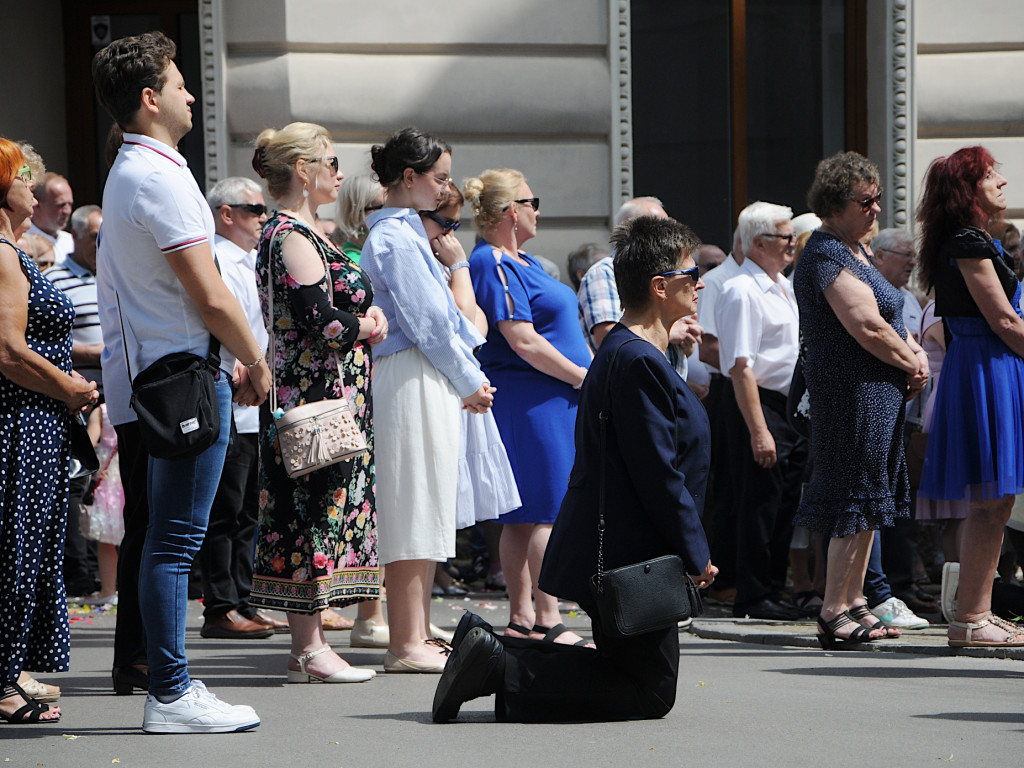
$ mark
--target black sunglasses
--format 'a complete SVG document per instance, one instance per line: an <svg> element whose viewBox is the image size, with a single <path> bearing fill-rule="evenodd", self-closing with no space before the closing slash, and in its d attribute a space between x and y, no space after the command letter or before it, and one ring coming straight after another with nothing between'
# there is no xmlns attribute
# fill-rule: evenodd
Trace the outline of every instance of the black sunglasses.
<svg viewBox="0 0 1024 768"><path fill-rule="evenodd" d="M366 214L374 211L383 209L384 205L383 202L379 204L371 204L364 206L363 210Z"/></svg>
<svg viewBox="0 0 1024 768"><path fill-rule="evenodd" d="M328 156L315 161L326 163L331 166L334 173L337 174L340 166L338 156Z"/></svg>
<svg viewBox="0 0 1024 768"><path fill-rule="evenodd" d="M652 278L656 276L668 278L679 275L690 277L695 282L699 279L700 269L700 265L695 266L687 269L682 269L659 273L651 276Z"/></svg>
<svg viewBox="0 0 1024 768"><path fill-rule="evenodd" d="M530 205L535 211L539 212L540 202L540 197L532 197L528 198L514 200L515 203L524 204Z"/></svg>
<svg viewBox="0 0 1024 768"><path fill-rule="evenodd" d="M461 224L459 220L444 218L431 211L418 211L421 216L428 218L441 227L443 233L457 230Z"/></svg>
<svg viewBox="0 0 1024 768"><path fill-rule="evenodd" d="M254 204L244 203L242 204L228 204L229 207L243 210L255 216L260 216L266 214L268 211L267 206L263 204Z"/></svg>
<svg viewBox="0 0 1024 768"><path fill-rule="evenodd" d="M866 213L870 210L873 205L880 203L882 197L882 193L880 190L876 195L861 201L853 201Z"/></svg>

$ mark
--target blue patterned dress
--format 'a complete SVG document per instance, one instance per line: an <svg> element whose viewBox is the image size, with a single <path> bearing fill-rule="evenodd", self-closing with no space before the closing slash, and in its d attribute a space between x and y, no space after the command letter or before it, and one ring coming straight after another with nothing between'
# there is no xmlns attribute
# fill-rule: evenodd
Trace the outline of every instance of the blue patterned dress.
<svg viewBox="0 0 1024 768"><path fill-rule="evenodd" d="M42 672L68 671L70 642L67 605L62 573L68 501L69 459L67 436L69 413L64 402L21 387L0 373L0 663L5 663L4 680L15 681L23 669ZM71 372L72 327L76 311L70 299L43 276L31 258L20 250L16 251L29 282L26 340L29 348L64 371Z"/></svg>

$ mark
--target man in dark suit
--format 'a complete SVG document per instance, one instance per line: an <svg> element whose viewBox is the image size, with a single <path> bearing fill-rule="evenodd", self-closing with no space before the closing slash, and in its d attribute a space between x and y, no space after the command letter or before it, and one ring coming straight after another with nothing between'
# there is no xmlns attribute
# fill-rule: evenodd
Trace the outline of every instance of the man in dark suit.
<svg viewBox="0 0 1024 768"><path fill-rule="evenodd" d="M585 380L576 427L576 459L568 489L552 531L540 577L541 588L564 599L577 601L592 619L596 649L524 640L498 640L479 618L467 613L454 639L455 651L449 660L435 695L433 718L442 723L454 718L462 701L495 692L497 719L520 722L620 720L663 717L674 705L679 659L677 626L625 638L611 638L602 634L597 607L588 585L598 566L598 506L603 483L605 496L604 569L611 569L665 555L678 555L701 587L712 583L715 573L700 518L710 458L710 429L702 404L665 358L669 330L677 319L696 313L699 281L693 256L701 243L688 228L672 220L641 217L614 234L616 280L625 313L605 338ZM610 412L606 435L601 434L599 412Z"/></svg>

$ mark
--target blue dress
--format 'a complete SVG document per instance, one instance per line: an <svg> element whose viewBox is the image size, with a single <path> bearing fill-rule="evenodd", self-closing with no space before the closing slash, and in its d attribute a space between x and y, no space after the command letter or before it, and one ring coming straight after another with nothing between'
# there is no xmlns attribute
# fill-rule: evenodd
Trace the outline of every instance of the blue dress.
<svg viewBox="0 0 1024 768"><path fill-rule="evenodd" d="M531 255L522 254L529 267L509 258L495 259L493 247L481 240L470 255L470 269L477 301L490 323L487 339L477 356L490 383L497 388L492 409L520 491L522 506L497 518L502 523L551 523L556 519L574 460L574 428L580 393L571 386L536 370L511 349L497 323L508 320L527 321L564 356L579 366L589 366L591 356L579 325L576 295L569 287L550 277ZM513 302L510 312L508 298Z"/></svg>
<svg viewBox="0 0 1024 768"><path fill-rule="evenodd" d="M68 671L70 642L67 605L62 573L68 501L69 452L66 437L70 412L63 402L22 387L0 374L0 663L7 666L1 673L6 681L15 681L23 669L42 672ZM29 348L64 371L71 372L72 329L75 313L72 301L43 276L31 258L18 249L18 256L29 283L27 325L25 335Z"/></svg>
<svg viewBox="0 0 1024 768"><path fill-rule="evenodd" d="M835 237L819 230L811 235L794 272L793 284L800 311L801 346L805 378L810 401L812 477L793 522L833 538L894 525L894 520L910 516L909 484L903 444L905 373L870 354L845 330L823 293L844 269L871 287L881 316L905 340L907 336L902 317L903 297L875 268L860 261Z"/></svg>
<svg viewBox="0 0 1024 768"><path fill-rule="evenodd" d="M942 250L934 279L936 314L942 316L953 336L943 361L941 378L932 396L935 401L919 493L929 498L952 500L985 500L1020 494L1024 488L1024 440L1021 435L1021 425L1024 420L1024 361L994 334L972 298L954 259L991 259L1006 296L1014 310L1020 315L1021 287L993 241L981 230L969 228L958 231Z"/></svg>

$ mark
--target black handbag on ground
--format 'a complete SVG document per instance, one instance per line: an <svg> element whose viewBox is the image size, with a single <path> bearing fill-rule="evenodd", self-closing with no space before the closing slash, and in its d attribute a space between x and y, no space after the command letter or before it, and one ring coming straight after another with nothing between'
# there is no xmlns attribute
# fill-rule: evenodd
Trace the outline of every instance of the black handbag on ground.
<svg viewBox="0 0 1024 768"><path fill-rule="evenodd" d="M126 366L132 389L130 405L138 417L141 437L150 456L163 459L185 459L197 456L216 442L220 432L220 419L215 380L220 364L220 342L211 334L206 358L186 351L164 355L132 379L122 316L122 333Z"/></svg>
<svg viewBox="0 0 1024 768"><path fill-rule="evenodd" d="M598 555L597 572L591 579L590 589L596 603L602 633L613 638L626 638L674 626L680 621L700 615L703 611L699 590L685 571L682 559L677 555L668 555L604 571L603 544L605 529L605 484L607 428L610 417L610 379L619 350L626 344L641 339L629 339L620 344L610 361L605 383L603 404L599 414L600 430L600 477L598 515Z"/></svg>

